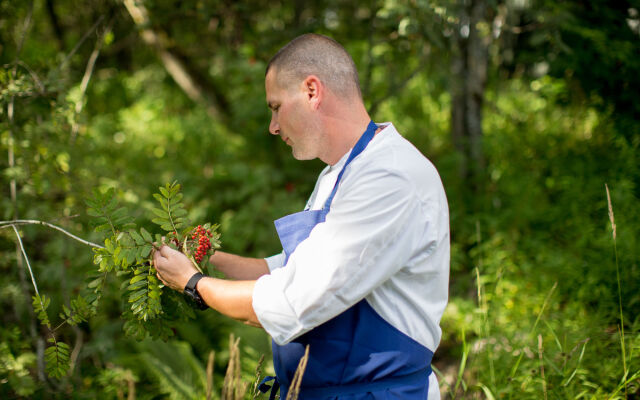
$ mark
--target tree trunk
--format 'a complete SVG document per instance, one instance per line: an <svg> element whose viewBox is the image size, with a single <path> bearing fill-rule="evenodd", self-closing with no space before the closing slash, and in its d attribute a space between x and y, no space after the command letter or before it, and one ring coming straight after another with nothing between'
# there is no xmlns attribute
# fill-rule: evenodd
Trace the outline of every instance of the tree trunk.
<svg viewBox="0 0 640 400"><path fill-rule="evenodd" d="M488 49L490 42L489 23L486 0L471 0L463 7L460 17L460 25L454 34L452 63L451 68L451 89L452 93L451 114L451 129L453 142L461 157L459 171L462 178L469 181L473 190L476 190L485 168L485 163L482 145L482 112L488 65Z"/></svg>

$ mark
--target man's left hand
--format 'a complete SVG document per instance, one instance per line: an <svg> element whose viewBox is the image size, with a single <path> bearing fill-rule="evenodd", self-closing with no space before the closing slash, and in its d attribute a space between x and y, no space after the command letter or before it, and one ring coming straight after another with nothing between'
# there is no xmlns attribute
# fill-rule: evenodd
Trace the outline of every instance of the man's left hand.
<svg viewBox="0 0 640 400"><path fill-rule="evenodd" d="M155 251L153 257L154 265L158 273L158 278L167 286L176 290L183 291L190 278L198 271L186 255L165 245L163 245L160 249Z"/></svg>

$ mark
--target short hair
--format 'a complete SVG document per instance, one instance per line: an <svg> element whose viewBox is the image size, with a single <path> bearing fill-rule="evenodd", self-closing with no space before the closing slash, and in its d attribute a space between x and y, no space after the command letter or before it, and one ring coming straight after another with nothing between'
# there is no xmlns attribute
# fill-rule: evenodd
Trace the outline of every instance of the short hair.
<svg viewBox="0 0 640 400"><path fill-rule="evenodd" d="M316 75L334 93L349 97L356 95L361 99L362 97L357 70L354 61L344 47L334 40L324 35L309 33L295 38L283 47L272 57L267 66L265 76L272 67L276 70L278 83L283 87L287 88L311 75Z"/></svg>

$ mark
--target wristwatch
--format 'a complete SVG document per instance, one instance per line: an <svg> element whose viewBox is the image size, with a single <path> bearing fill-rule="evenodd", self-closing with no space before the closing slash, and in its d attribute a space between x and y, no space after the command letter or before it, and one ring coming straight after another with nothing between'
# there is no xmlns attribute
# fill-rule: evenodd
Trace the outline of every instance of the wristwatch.
<svg viewBox="0 0 640 400"><path fill-rule="evenodd" d="M198 292L196 288L197 282L205 276L201 272L197 272L191 277L185 287L184 292L185 297L190 305L195 308L200 310L204 310L208 308L207 304L204 301Z"/></svg>

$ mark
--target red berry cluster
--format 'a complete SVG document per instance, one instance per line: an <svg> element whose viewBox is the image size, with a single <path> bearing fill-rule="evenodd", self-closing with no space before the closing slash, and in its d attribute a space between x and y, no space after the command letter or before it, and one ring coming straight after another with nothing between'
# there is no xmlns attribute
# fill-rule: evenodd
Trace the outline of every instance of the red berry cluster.
<svg viewBox="0 0 640 400"><path fill-rule="evenodd" d="M195 261L199 264L206 255L211 248L211 244L210 239L212 235L210 229L206 229L199 225L198 225L193 232L191 236L191 240L197 240L198 245L194 255Z"/></svg>

